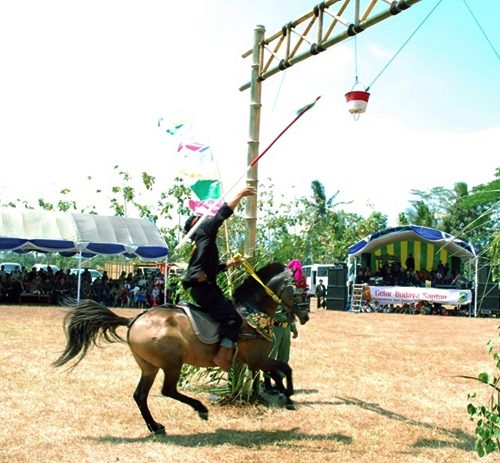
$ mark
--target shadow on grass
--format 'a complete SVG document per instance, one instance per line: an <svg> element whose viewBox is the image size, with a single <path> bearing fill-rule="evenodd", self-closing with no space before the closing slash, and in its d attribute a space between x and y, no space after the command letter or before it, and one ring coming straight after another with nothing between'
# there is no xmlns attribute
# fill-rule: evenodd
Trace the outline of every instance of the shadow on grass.
<svg viewBox="0 0 500 463"><path fill-rule="evenodd" d="M438 439L429 439L423 438L416 441L413 447L422 448L432 448L451 447L466 450L474 450L475 438L471 435L464 432L460 429L448 429L428 423L412 419L405 416L380 407L379 404L366 402L355 398L349 398L335 397L344 404L356 406L372 412L377 413L390 419L403 422L409 425L419 427L433 431L437 431L454 440Z"/></svg>
<svg viewBox="0 0 500 463"><path fill-rule="evenodd" d="M239 431L232 429L217 429L210 433L198 433L190 435L184 435L168 434L165 436L150 435L142 437L117 437L111 436L95 437L90 437L87 439L100 443L132 443L152 441L178 445L185 447L197 447L204 446L209 447L220 446L228 444L248 448L254 448L258 449L265 446L290 442L333 441L347 445L352 443L352 437L337 433L329 434L308 434L299 432L299 428L291 428L293 429L274 431Z"/></svg>
<svg viewBox="0 0 500 463"><path fill-rule="evenodd" d="M314 394L319 393L319 390L317 389L295 389L295 394L304 394L308 395L309 394Z"/></svg>

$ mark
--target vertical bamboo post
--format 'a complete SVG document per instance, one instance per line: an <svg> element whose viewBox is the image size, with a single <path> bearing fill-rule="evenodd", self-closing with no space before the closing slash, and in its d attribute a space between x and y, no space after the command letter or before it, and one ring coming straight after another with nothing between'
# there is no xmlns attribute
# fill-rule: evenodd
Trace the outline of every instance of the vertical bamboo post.
<svg viewBox="0 0 500 463"><path fill-rule="evenodd" d="M261 102L261 84L259 77L262 61L262 51L261 44L264 38L265 31L265 27L261 25L257 25L254 31L253 62L251 71L250 94L250 115L247 166L250 166L254 160L258 157L259 145ZM255 252L256 234L257 210L257 196L251 196L246 198L246 230L244 248L244 253L245 257L253 257ZM258 168L257 163L249 168L246 181L248 186L258 187Z"/></svg>

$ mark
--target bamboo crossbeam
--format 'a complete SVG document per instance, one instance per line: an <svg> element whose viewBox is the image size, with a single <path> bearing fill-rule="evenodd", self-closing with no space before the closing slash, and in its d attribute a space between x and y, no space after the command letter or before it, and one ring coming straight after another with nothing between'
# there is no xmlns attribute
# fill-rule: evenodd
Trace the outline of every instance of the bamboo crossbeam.
<svg viewBox="0 0 500 463"><path fill-rule="evenodd" d="M345 0L336 14L328 13L333 19L323 39L323 41L317 44L318 51L313 52L311 48L297 55L298 48L303 44L306 33L299 34L299 43L295 44L290 52L286 52L280 61L277 55L284 41L285 32L283 30L262 41L268 45L278 38L282 41L279 46L275 47L275 53L266 63L267 65L265 71L262 67L258 78L260 82L293 65L298 63L345 40L362 31L377 24L382 21L406 9L423 0L399 0L399 2L392 2L390 8L366 19L361 19L357 25L358 18L355 18L355 22L346 22L342 16L350 0ZM308 25L308 34L316 20L315 12L311 11L297 20L290 22L286 29L297 27L297 25L314 16L314 20ZM342 22L346 29L332 38L328 38L335 26ZM373 9L377 0L372 0L369 5L363 16L363 17L370 13ZM250 87L250 81L240 87L239 91L244 91ZM325 3L325 8L341 0L331 0ZM401 9L393 11L394 4L401 4ZM286 33L287 43L290 43L290 33ZM278 60L278 64L271 68L270 65ZM248 51L243 56L247 56ZM287 66L283 66L283 61Z"/></svg>

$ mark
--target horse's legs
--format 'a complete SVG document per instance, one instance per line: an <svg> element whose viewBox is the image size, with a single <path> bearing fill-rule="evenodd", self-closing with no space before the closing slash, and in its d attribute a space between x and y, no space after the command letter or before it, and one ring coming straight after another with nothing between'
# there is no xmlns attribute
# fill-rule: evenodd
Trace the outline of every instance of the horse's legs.
<svg viewBox="0 0 500 463"><path fill-rule="evenodd" d="M285 371L279 369L275 371L268 371L270 377L274 380L276 388L282 393L286 396L286 405L285 405L288 410L296 410L296 406L289 396L293 395L292 372L291 368L287 364L283 363L284 366L286 366ZM285 375L287 387L285 389L283 382L283 375ZM290 375L289 377L286 373L287 368L289 371ZM290 393L288 389L291 389L291 393Z"/></svg>
<svg viewBox="0 0 500 463"><path fill-rule="evenodd" d="M275 383L276 386L279 391L284 393L289 398L294 392L292 374L292 370L287 363L279 361L274 361L276 362L274 370L266 370ZM283 376L286 380L286 387L284 386L283 381Z"/></svg>
<svg viewBox="0 0 500 463"><path fill-rule="evenodd" d="M291 397L294 393L292 371L288 363L268 357L269 349L268 342L264 343L257 341L257 343L253 341L239 343L239 361L248 365L249 369L253 371L260 370L268 373L286 397ZM282 377L285 377L286 383L286 387L284 386Z"/></svg>
<svg viewBox="0 0 500 463"><path fill-rule="evenodd" d="M157 434L164 434L165 430L164 426L153 419L147 404L147 400L149 392L153 384L159 368L152 365L134 355L142 371L141 377L133 396L138 406L142 416L149 430Z"/></svg>
<svg viewBox="0 0 500 463"><path fill-rule="evenodd" d="M177 390L177 383L179 379L182 366L182 362L177 366L170 365L168 368L163 368L164 374L164 381L161 393L165 396L189 405L196 411L198 412L199 417L205 420L208 420L208 410L200 401L183 394Z"/></svg>
<svg viewBox="0 0 500 463"><path fill-rule="evenodd" d="M284 376L279 372L278 371L274 371L272 372L266 372L267 374L269 385L271 378L274 382L274 389L278 389L277 390L282 393L285 393L285 387L283 381Z"/></svg>

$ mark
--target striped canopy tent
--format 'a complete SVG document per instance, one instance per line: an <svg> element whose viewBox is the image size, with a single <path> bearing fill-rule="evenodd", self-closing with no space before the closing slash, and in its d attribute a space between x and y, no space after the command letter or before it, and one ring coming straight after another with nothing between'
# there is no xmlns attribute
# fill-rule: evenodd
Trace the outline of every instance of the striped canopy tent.
<svg viewBox="0 0 500 463"><path fill-rule="evenodd" d="M370 268L374 272L380 269L385 263L398 262L405 268L405 261L411 253L415 262L415 270L429 270L436 269L439 263L448 264L449 268L461 271L464 260L473 266L473 273L475 274L476 296L474 311L476 314L477 298L477 291L478 255L477 251L471 243L459 239L449 234L439 230L427 227L412 225L408 225L385 229L372 234L366 237L348 248L348 259L349 281L354 281L359 265Z"/></svg>
<svg viewBox="0 0 500 463"><path fill-rule="evenodd" d="M369 261L369 266L372 271L378 270L385 262L398 261L404 266L407 258L411 253L414 257L416 270L424 269L428 270L435 269L439 263L447 264L452 268L452 258L467 259L473 259L477 257L477 253L472 244L456 238L451 235L436 229L412 225L389 228L372 234L348 248L348 257L362 256L364 254L371 254Z"/></svg>

